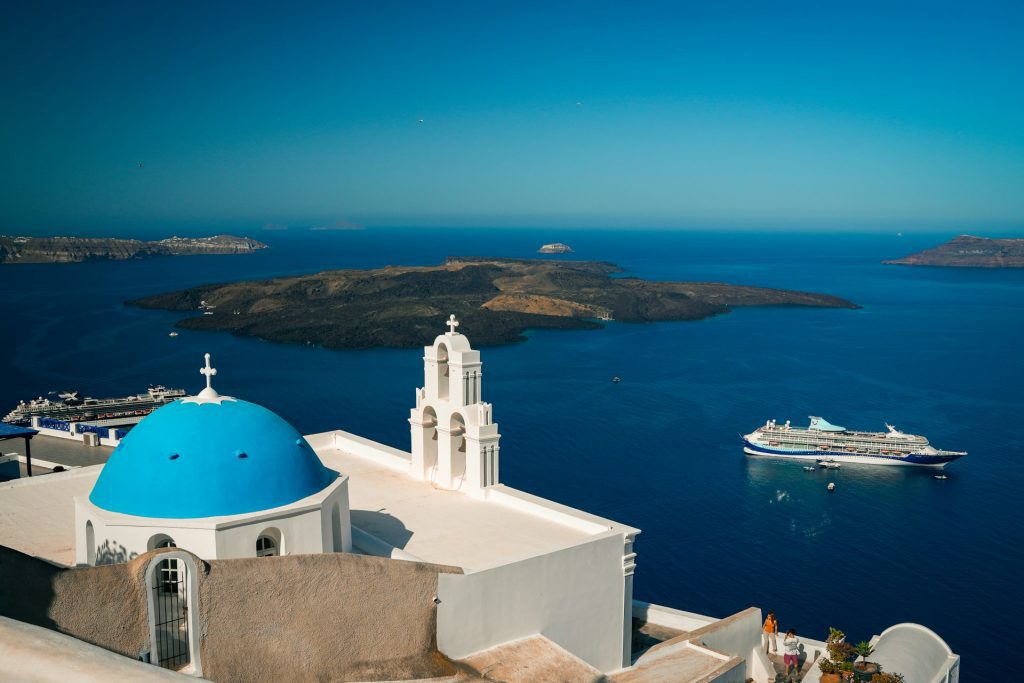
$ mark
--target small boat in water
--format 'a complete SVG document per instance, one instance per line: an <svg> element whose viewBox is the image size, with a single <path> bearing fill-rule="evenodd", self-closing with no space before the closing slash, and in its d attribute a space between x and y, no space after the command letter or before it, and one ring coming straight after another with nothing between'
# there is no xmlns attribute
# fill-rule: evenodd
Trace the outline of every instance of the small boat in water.
<svg viewBox="0 0 1024 683"><path fill-rule="evenodd" d="M819 460L817 462L820 467L827 469L837 469L841 468L841 464L833 460Z"/></svg>
<svg viewBox="0 0 1024 683"><path fill-rule="evenodd" d="M175 331L171 331L168 336L171 337L175 337L179 336L179 333Z"/></svg>
<svg viewBox="0 0 1024 683"><path fill-rule="evenodd" d="M832 492L835 490L836 486L834 482L830 482L827 486L827 491Z"/></svg>
<svg viewBox="0 0 1024 683"><path fill-rule="evenodd" d="M621 380L620 377L616 376L614 376L611 381L614 383L620 383Z"/></svg>
<svg viewBox="0 0 1024 683"><path fill-rule="evenodd" d="M948 476L944 474L938 474L934 475L934 479L944 480L948 479Z"/></svg>
<svg viewBox="0 0 1024 683"><path fill-rule="evenodd" d="M811 472L816 471L816 467L812 466L806 466L802 468L806 471Z"/></svg>

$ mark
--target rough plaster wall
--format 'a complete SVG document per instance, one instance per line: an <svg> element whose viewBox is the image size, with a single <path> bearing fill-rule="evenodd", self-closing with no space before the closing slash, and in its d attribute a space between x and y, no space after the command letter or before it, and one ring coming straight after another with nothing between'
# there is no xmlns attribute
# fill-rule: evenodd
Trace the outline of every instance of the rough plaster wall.
<svg viewBox="0 0 1024 683"><path fill-rule="evenodd" d="M425 564L339 553L216 561L205 563L208 573L199 583L203 637L202 656L204 676L214 681L329 680L335 681L396 680L452 674L451 664L435 650L436 614L433 599L436 594L438 572L457 572L461 570Z"/></svg>
<svg viewBox="0 0 1024 683"><path fill-rule="evenodd" d="M5 547L0 547L0 614L9 618L68 634L78 639L133 658L149 648L146 598L141 579L143 564L138 560L125 564L65 569Z"/></svg>

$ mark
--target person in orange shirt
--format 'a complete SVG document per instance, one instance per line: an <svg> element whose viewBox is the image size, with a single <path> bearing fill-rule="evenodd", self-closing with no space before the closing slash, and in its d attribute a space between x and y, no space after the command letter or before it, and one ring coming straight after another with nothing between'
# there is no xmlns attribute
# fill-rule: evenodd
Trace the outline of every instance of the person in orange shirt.
<svg viewBox="0 0 1024 683"><path fill-rule="evenodd" d="M765 652L776 653L777 649L776 641L778 626L776 618L773 612L769 612L763 626L762 643L765 648Z"/></svg>

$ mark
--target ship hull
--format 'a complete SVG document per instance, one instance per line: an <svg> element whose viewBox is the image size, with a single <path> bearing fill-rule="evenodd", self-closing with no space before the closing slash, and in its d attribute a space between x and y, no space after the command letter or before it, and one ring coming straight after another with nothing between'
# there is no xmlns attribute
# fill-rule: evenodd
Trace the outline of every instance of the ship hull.
<svg viewBox="0 0 1024 683"><path fill-rule="evenodd" d="M961 457L961 453L941 454L913 454L902 456L875 455L842 451L826 451L818 450L808 451L775 449L756 444L744 438L744 451L747 455L786 460L833 460L839 463L869 464L876 465L932 467L941 467Z"/></svg>

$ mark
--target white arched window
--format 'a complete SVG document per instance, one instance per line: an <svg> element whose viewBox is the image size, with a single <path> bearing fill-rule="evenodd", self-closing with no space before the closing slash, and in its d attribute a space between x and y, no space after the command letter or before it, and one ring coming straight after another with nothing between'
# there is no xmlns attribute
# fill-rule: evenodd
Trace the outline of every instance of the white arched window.
<svg viewBox="0 0 1024 683"><path fill-rule="evenodd" d="M91 521L87 521L86 528L86 544L87 564L93 567L96 563L96 556L95 533L93 525Z"/></svg>
<svg viewBox="0 0 1024 683"><path fill-rule="evenodd" d="M285 550L282 535L279 529L273 527L263 530L258 536L256 542L256 556L261 557L276 556L283 555Z"/></svg>

